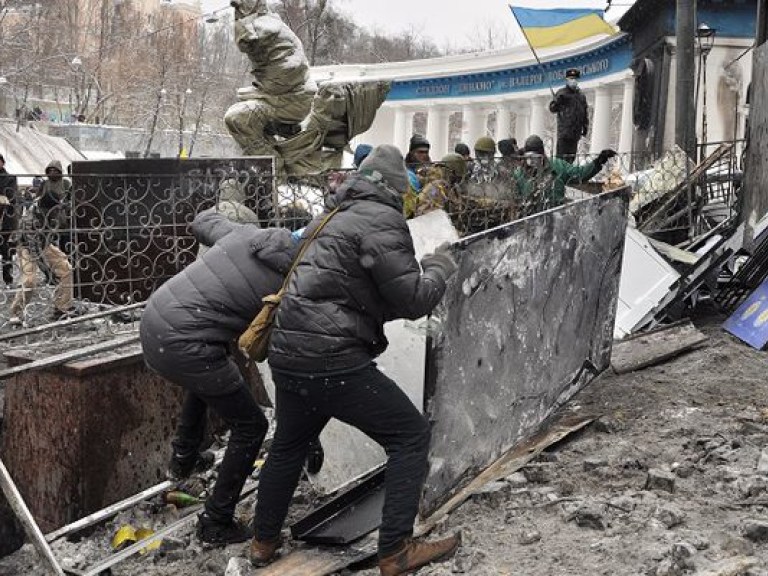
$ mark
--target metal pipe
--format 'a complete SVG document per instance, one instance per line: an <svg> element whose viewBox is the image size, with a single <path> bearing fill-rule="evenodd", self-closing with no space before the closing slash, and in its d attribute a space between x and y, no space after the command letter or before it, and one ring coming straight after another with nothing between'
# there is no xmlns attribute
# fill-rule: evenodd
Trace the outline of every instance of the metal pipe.
<svg viewBox="0 0 768 576"><path fill-rule="evenodd" d="M13 511L23 527L27 535L42 558L49 572L58 576L64 576L64 572L53 554L40 529L14 483L7 469L0 458L0 487Z"/></svg>
<svg viewBox="0 0 768 576"><path fill-rule="evenodd" d="M104 317L110 316L114 314L128 311L144 307L146 303L140 302L94 313L84 315L61 321L12 332L0 336L0 342L19 338L40 333L57 328L63 328L87 321Z"/></svg>
<svg viewBox="0 0 768 576"><path fill-rule="evenodd" d="M1 371L0 372L0 380L26 371L47 368L64 364L70 361L100 353L109 351L123 347L138 342L140 338L138 334L137 335L117 340L110 340L110 341L89 346L76 350L55 355Z"/></svg>
<svg viewBox="0 0 768 576"><path fill-rule="evenodd" d="M696 124L695 91L696 83L695 72L696 0L677 0L676 37L677 46L676 55L676 100L675 133L676 143L687 153L690 158L694 158L696 150Z"/></svg>
<svg viewBox="0 0 768 576"><path fill-rule="evenodd" d="M174 487L174 483L170 481L165 481L155 486L147 489L139 493L82 518L75 522L60 528L46 535L45 540L50 543L55 541L66 535L74 533L89 527L102 521L143 501L153 497Z"/></svg>

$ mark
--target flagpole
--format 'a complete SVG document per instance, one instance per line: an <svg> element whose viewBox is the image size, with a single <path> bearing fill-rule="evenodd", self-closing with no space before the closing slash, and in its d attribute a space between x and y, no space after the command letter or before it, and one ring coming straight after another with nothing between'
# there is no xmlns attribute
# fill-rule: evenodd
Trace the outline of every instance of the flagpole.
<svg viewBox="0 0 768 576"><path fill-rule="evenodd" d="M555 93L552 85L549 79L546 75L546 71L535 49L530 41L515 12L514 7L510 5L509 6L518 26L523 34L527 44L534 56L536 61L541 69L542 73L546 79L551 94L553 99L555 99Z"/></svg>

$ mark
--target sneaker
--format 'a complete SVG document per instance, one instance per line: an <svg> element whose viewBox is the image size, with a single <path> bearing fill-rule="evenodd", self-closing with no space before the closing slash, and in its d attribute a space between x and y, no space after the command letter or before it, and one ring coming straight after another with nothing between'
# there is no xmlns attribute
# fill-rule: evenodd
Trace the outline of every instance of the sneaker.
<svg viewBox="0 0 768 576"><path fill-rule="evenodd" d="M429 542L412 540L406 540L400 551L394 554L379 559L379 567L381 576L397 576L408 573L433 562L445 560L452 556L456 551L461 543L461 537L459 533L448 538Z"/></svg>
<svg viewBox="0 0 768 576"><path fill-rule="evenodd" d="M214 465L215 457L212 451L205 451L190 458L182 457L174 452L169 463L167 474L168 479L176 481L187 479L194 473L201 473L207 471Z"/></svg>
<svg viewBox="0 0 768 576"><path fill-rule="evenodd" d="M230 520L225 523L217 521L204 512L198 516L198 520L197 535L200 541L215 546L223 546L245 542L253 537L253 532L251 528L241 522L234 520Z"/></svg>
<svg viewBox="0 0 768 576"><path fill-rule="evenodd" d="M314 475L321 471L324 461L324 450L318 437L310 443L307 455L306 466L307 473Z"/></svg>
<svg viewBox="0 0 768 576"><path fill-rule="evenodd" d="M249 558L252 565L258 568L266 566L275 560L277 556L277 552L282 546L282 540L279 538L269 541L260 541L254 538L251 543L249 550Z"/></svg>
<svg viewBox="0 0 768 576"><path fill-rule="evenodd" d="M9 318L8 322L10 326L17 327L22 325L23 321L21 317L14 315Z"/></svg>

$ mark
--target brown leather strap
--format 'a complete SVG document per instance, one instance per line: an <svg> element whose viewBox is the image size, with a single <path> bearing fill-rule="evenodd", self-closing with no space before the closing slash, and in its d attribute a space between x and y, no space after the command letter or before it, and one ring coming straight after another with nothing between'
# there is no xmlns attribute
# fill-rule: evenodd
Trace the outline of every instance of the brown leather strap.
<svg viewBox="0 0 768 576"><path fill-rule="evenodd" d="M310 237L304 241L300 250L287 273L283 284L279 293L282 294L287 289L291 276L295 271L306 252L309 246L318 236L321 231L329 222L334 215L339 212L341 206L338 206L325 217L313 232Z"/></svg>

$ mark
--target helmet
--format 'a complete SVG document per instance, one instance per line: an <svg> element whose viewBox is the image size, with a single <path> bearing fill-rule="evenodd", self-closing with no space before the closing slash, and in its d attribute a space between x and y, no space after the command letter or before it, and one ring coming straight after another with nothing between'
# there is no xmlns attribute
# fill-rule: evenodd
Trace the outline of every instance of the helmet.
<svg viewBox="0 0 768 576"><path fill-rule="evenodd" d="M484 152L492 154L495 154L496 150L496 145L493 139L487 136L483 136L477 140L474 147L476 152Z"/></svg>
<svg viewBox="0 0 768 576"><path fill-rule="evenodd" d="M450 153L441 158L440 164L451 170L456 178L463 179L467 171L467 162L459 153Z"/></svg>

